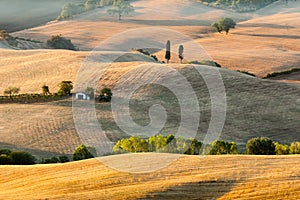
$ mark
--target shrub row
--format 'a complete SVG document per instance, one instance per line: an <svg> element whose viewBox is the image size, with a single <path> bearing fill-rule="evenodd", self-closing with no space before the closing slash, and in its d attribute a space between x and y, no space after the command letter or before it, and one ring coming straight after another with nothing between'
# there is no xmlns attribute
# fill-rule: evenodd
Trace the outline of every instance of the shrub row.
<svg viewBox="0 0 300 200"><path fill-rule="evenodd" d="M245 12L254 11L264 7L278 0L199 0L199 2L203 3L203 4L208 6L215 7L223 9L227 9L239 12Z"/></svg>
<svg viewBox="0 0 300 200"><path fill-rule="evenodd" d="M295 72L299 72L300 70L300 68L293 68L291 69L286 71L276 72L270 73L263 77L263 79L265 79L275 77L282 75L285 75L290 74Z"/></svg>
<svg viewBox="0 0 300 200"><path fill-rule="evenodd" d="M27 152L23 151L12 151L8 149L0 149L0 165L29 165L36 164L37 160L34 156ZM95 157L96 156L96 152L95 148L91 147L88 147L82 144L77 147L76 148L73 155L73 161L81 160ZM65 163L70 161L68 156L63 155L63 156L56 157L54 156L50 158L42 158L40 162L39 161L40 164L59 163Z"/></svg>
<svg viewBox="0 0 300 200"><path fill-rule="evenodd" d="M71 18L75 15L76 15L98 8L96 7L101 7L111 5L113 4L114 0L85 0L85 2L83 3L67 3L63 6L60 14L57 19L58 20L62 20Z"/></svg>
<svg viewBox="0 0 300 200"><path fill-rule="evenodd" d="M26 152L22 151L12 151L8 149L0 149L0 165L12 165L10 164L19 165L30 165L35 164L36 158L30 154Z"/></svg>
<svg viewBox="0 0 300 200"><path fill-rule="evenodd" d="M50 95L36 94L21 94L9 96L0 96L0 103L28 103L45 102L61 100L67 97L64 95L60 95L56 93Z"/></svg>
<svg viewBox="0 0 300 200"><path fill-rule="evenodd" d="M157 152L178 153L182 153L190 155L197 155L201 154L208 155L236 154L239 154L236 143L234 142L229 142L222 140L217 140L209 144L205 144L195 139L186 139L180 136L176 138L172 134L165 136L159 134L145 139L139 136L133 136L129 138L124 138L120 140L114 145L113 149L113 153L126 153L149 152ZM248 141L246 147L246 154L253 155L273 155L300 154L300 142L293 142L290 146L271 141L271 139L263 137L256 137L258 138L253 138Z"/></svg>

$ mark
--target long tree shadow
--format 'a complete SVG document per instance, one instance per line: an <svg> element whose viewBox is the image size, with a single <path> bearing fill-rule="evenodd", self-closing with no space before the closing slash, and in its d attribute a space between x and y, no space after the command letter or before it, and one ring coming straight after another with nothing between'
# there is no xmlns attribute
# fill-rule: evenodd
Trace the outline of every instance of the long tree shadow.
<svg viewBox="0 0 300 200"><path fill-rule="evenodd" d="M266 23L249 23L245 24L240 24L237 26L242 27L256 27L269 28L284 29L295 28L295 26L285 25L276 24Z"/></svg>
<svg viewBox="0 0 300 200"><path fill-rule="evenodd" d="M236 184L236 180L219 180L215 181L214 180L210 181L206 181L194 182L186 183L182 185L171 187L164 191L158 192L149 193L145 198L139 198L144 200L151 199L162 199L160 200L170 199L174 200L175 199L195 199L199 200L216 199L222 196L230 191L232 187Z"/></svg>
<svg viewBox="0 0 300 200"><path fill-rule="evenodd" d="M202 26L207 26L211 24L211 21L207 20L193 20L189 19L181 20L148 20L130 19L124 19L123 21L127 23L139 24L155 26Z"/></svg>
<svg viewBox="0 0 300 200"><path fill-rule="evenodd" d="M250 36L265 37L279 38L283 38L296 39L300 39L300 36L296 35L286 35L270 34L256 34L248 33L250 34L244 33L233 33L231 34L242 35Z"/></svg>

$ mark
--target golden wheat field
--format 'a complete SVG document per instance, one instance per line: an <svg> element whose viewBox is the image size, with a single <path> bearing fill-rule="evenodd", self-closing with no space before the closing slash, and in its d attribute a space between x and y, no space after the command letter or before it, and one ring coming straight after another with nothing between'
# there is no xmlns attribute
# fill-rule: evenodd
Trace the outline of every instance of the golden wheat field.
<svg viewBox="0 0 300 200"><path fill-rule="evenodd" d="M205 6L195 0L139 0L130 2L136 10L118 21L117 17L108 15L104 6L63 21L44 22L56 15L65 0L57 0L57 4L51 1L48 9L29 10L21 17L11 18L11 23L7 24L10 7L4 8L0 2L0 30L3 23L9 29L18 31L9 34L18 38L19 46L13 47L0 38L0 95L10 86L20 87L20 93L42 93L42 85L48 85L51 93L57 92L61 81L69 80L74 83L74 92L84 91L93 79L97 96L103 87L113 88L113 103L101 103L97 101L76 101L71 97L56 101L33 103L24 102L0 103L0 149L23 150L32 154L40 161L44 158L65 155L71 158L77 146L88 141L86 145L104 143L99 135L93 135L94 122L102 128L101 135L110 140L110 145L122 138L130 136L117 122L118 117L128 118L136 126L145 127L153 121L160 122L163 117L154 119L152 105L161 105L168 115L159 133L174 134L179 130L185 133L197 125L195 139L203 140L210 129L211 122L216 119L221 128L219 139L236 142L240 155L205 156L192 156L162 153L143 153L112 155L68 163L0 166L0 200L101 199L221 199L269 199L280 199L295 200L300 199L300 155L254 156L244 155L247 141L254 137L266 137L284 144L300 140L300 71L267 79L260 79L270 73L300 68L300 0L291 1L287 4L282 0L277 1L266 7L253 12L239 13ZM47 39L54 35L60 35L71 40L79 50L75 51L52 49L45 49ZM230 30L229 35L216 33L211 27L211 23L226 15L237 22L236 28ZM181 65L177 52L179 43L173 42L181 37L189 38L185 44L185 58ZM153 57L165 62L165 43L168 37L173 39L170 63L156 62ZM223 68L194 64L189 61L203 59L217 61ZM129 113L121 113L114 104L128 100ZM145 47L154 57L142 54L135 49L143 42L150 46ZM181 127L182 107L188 113L197 114L188 116ZM107 55L120 54L126 52L116 59L100 60ZM29 8L29 4L14 11L20 13ZM226 108L226 117L223 122L222 113L216 112ZM188 46L192 44L200 48L196 51ZM252 72L256 77L236 71ZM121 96L134 90L131 97ZM180 78L171 77L175 70ZM30 21L30 15L39 19ZM17 1L12 2L12 7L18 5ZM143 85L135 89L137 83ZM131 34L139 36L134 39ZM160 35L166 36L162 41ZM185 87L185 79L189 87Z"/></svg>
<svg viewBox="0 0 300 200"><path fill-rule="evenodd" d="M300 160L299 156L209 156L201 158L197 156L183 156L176 160L169 166L154 172L144 173L130 173L122 172L108 168L99 160L93 159L71 163L63 164L56 164L29 166L1 166L0 182L1 184L0 195L2 199L31 199L126 199L243 199L300 199L300 192L299 165ZM134 159L135 154L119 156L111 159L118 159L120 165L124 162L128 162L129 157ZM145 154L143 157L143 162L146 166L152 154ZM163 155L158 154L154 157L159 160Z"/></svg>

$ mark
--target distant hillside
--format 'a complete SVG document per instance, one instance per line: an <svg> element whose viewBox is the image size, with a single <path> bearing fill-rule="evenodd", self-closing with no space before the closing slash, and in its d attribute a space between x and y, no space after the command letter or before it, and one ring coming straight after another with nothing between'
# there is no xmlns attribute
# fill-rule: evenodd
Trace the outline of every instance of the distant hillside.
<svg viewBox="0 0 300 200"><path fill-rule="evenodd" d="M78 2L81 0L21 0L23 1L15 0L2 0L0 4L0 30L7 30L8 32L12 32L19 31L25 29L34 27L45 24L50 21L55 20L59 16L62 6L67 2Z"/></svg>
<svg viewBox="0 0 300 200"><path fill-rule="evenodd" d="M296 45L296 40L300 38L299 33L299 29L300 5L298 1L289 1L287 6L284 1L278 1L270 5L252 13L237 13L205 6L201 3L189 0L174 0L171 5L168 0L139 0L132 3L136 10L128 16L124 16L120 23L115 16L109 16L106 12L106 8L101 8L76 16L71 20L59 22L16 32L11 35L22 38L29 38L40 41L46 41L50 36L59 34L69 39L81 50L91 50L98 46L101 42L109 38L114 35L130 29L145 27L160 27L178 31L186 35L201 45L214 60L226 68L237 70L248 71L260 77L264 76L275 71L283 71L291 68L295 68L299 67L299 46ZM224 16L232 18L238 22L236 29L230 30L229 35L213 33L210 24ZM94 27L101 27L101 31L100 29Z"/></svg>
<svg viewBox="0 0 300 200"><path fill-rule="evenodd" d="M279 1L277 0L198 0L201 2L206 5L208 5L214 7L225 9L227 9L239 12L249 12L257 10L266 6L274 2Z"/></svg>

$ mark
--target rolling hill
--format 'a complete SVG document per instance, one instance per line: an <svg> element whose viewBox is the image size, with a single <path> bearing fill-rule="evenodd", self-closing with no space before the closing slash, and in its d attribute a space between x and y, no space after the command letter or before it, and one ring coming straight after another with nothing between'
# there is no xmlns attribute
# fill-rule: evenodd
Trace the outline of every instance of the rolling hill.
<svg viewBox="0 0 300 200"><path fill-rule="evenodd" d="M253 137L264 136L283 143L289 143L296 140L300 140L300 131L298 120L300 116L299 111L300 85L292 83L286 83L255 78L247 75L229 70L206 66L199 66L208 77L216 70L220 72L225 87L227 104L226 109L226 120L220 139L235 141L243 152L247 140ZM55 154L71 154L76 146L80 144L84 138L80 138L76 131L73 119L72 100L61 100L61 101L37 104L0 104L1 128L1 146L12 148L19 148L28 150L39 157L44 157ZM180 122L180 103L173 91L154 84L144 86L135 91L130 101L130 114L138 125L145 126L150 122L149 109L152 105L159 104L165 107L168 115L167 121L160 132L165 134L176 133ZM125 86L129 89L141 80L145 82L152 80L153 74L157 74L156 81L165 81L173 86L180 93L182 82L177 79L166 79L164 74L160 70L167 67L163 64L147 62L140 67L140 62L115 62L106 71L99 83L98 88L109 87L114 88L120 85L120 81L125 80ZM211 97L203 78L195 70L192 65L169 64L168 66L177 69L188 81L191 85L199 102L200 110L196 115L200 115L199 128L197 132L197 138L203 140L210 124L212 110ZM51 86L52 82L63 80L75 81L78 66L73 68L69 73L60 73L61 70L65 70L65 65L56 65L57 68L53 69L53 65L45 65L43 71L53 70L55 79L46 78L52 73L35 73L31 70L24 71L22 76L14 76L21 86L21 90L28 92L39 92L41 82ZM127 134L118 127L113 116L117 112L111 110L110 104L96 103L96 110L97 119L108 137L114 141ZM192 128L197 122L190 120L183 126L187 130ZM82 53L73 53L67 58L74 61L72 56L76 55L75 59L81 59ZM82 113L87 118L93 114L86 110ZM120 92L115 91L114 96L117 99L122 97ZM34 77L36 81L27 82L30 77ZM135 69L145 70L145 74ZM7 78L14 74L5 74ZM45 51L44 56L49 56ZM188 97L185 102L190 102Z"/></svg>
<svg viewBox="0 0 300 200"><path fill-rule="evenodd" d="M46 41L50 36L59 34L72 40L81 51L39 49L30 42L22 41L23 47L34 50L12 50L0 41L0 93L10 86L21 87L21 93L41 93L41 88L44 84L49 86L51 92L57 92L60 81L67 80L74 82L76 91L85 89L89 82L85 78L97 78L97 92L104 87L113 88L113 107L108 103L76 101L72 102L72 98L45 103L20 103L0 104L0 148L29 151L39 159L62 155L71 156L76 146L82 143L86 143L101 150L103 142L94 133L104 133L110 143L115 141L145 127L149 128L146 136L154 134L159 125L164 124L159 133L174 134L179 130L179 134L188 136L196 126L196 139L203 140L210 133L218 134L218 128L209 126L213 120L222 130L218 139L237 142L239 150L243 152L248 139L261 136L268 137L275 141L288 144L294 141L300 141L300 97L299 72L278 77L274 80L265 80L234 71L239 70L247 71L261 77L271 72L299 68L300 62L300 47L297 43L300 37L300 5L298 0L292 1L287 5L281 0L255 12L240 14L208 7L191 0L142 0L131 2L136 11L118 22L117 18L106 14L106 8L101 8L76 16L72 20L57 22L35 27L55 18L65 0L45 1L27 0L25 4L12 11L10 7L3 8L4 2L0 6L0 26L16 32L12 36L42 41ZM0 199L24 200L31 199L244 199L300 199L300 159L299 155L279 156L253 156L241 155L207 156L203 157L172 154L143 153L106 156L82 161L59 164L24 166L0 166ZM180 64L174 49L169 65L155 61L151 58L130 49L141 41L153 42L161 48L148 48L160 61L164 60L164 51L165 41L158 41L158 34L140 33L144 38L128 40L113 35L141 27L147 27L156 30L165 28L182 33L201 46L206 57L220 63L223 68L216 68L211 66L187 64L191 60L186 53L184 64ZM89 64L116 48L125 46L127 54L117 59L103 71ZM232 17L238 22L236 29L230 31L229 35L213 33L209 24L223 16ZM116 119L116 115L124 119L132 119L124 129ZM124 112L116 104L128 102L129 113ZM102 41L111 42L106 50L98 46ZM222 99L223 91L219 84L220 78L224 84L226 99ZM222 122L222 109L226 109L226 121ZM103 131L93 129L95 123L100 124ZM10 0L10 6L16 7L20 2ZM21 14L16 18L11 17L13 12ZM201 61L201 56L197 55L193 59ZM172 69L177 69L178 75L174 76ZM189 50L188 43L185 43L185 52ZM33 10L32 1L39 8ZM94 76L101 71L102 77ZM108 63L95 63L101 66ZM134 90L129 99L126 95L130 94ZM160 169L155 170L157 163ZM79 115L82 121L77 121Z"/></svg>
<svg viewBox="0 0 300 200"><path fill-rule="evenodd" d="M133 2L132 5L136 8L135 12L128 16L125 16L121 22L117 21L116 17L106 15L106 8L100 8L93 11L76 16L73 20L65 21L20 31L12 35L25 38L32 38L41 41L45 41L52 35L56 35L61 34L66 37L71 39L81 50L91 50L98 46L100 42L126 30L143 27L160 27L175 30L187 35L204 47L212 58L226 68L233 69L245 70L255 74L261 77L273 71L281 71L295 67L299 67L299 48L295 42L299 37L300 26L298 18L300 6L299 1L292 1L286 6L284 2L279 1L267 7L253 13L239 14L207 7L199 3L187 0L176 0L171 4L167 1L152 0L150 1L143 0ZM231 35L217 34L211 32L210 24L223 16L231 17L239 22L236 29L231 31Z"/></svg>
<svg viewBox="0 0 300 200"><path fill-rule="evenodd" d="M134 173L122 172L111 169L104 165L101 160L94 159L71 163L28 166L0 166L1 171L0 178L1 187L0 192L1 198L15 200L28 199L106 199L221 199L292 199L300 199L299 160L299 156L211 156L202 158L195 156L182 156L167 167L154 172L144 173ZM111 161L117 158L120 165L129 163L135 160L138 154L132 154L115 157L110 157ZM153 154L144 154L142 160L146 167L152 160ZM155 154L155 158L160 159L169 155Z"/></svg>

